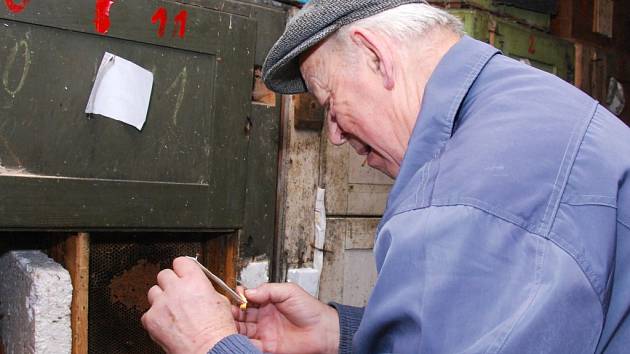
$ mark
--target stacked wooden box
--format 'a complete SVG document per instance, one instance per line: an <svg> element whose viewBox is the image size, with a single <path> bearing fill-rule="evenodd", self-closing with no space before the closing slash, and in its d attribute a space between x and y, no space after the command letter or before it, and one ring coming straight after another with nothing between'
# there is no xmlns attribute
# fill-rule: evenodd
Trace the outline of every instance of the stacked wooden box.
<svg viewBox="0 0 630 354"><path fill-rule="evenodd" d="M630 21L630 3L622 1L602 0L560 0L557 15L552 18L551 29L553 34L567 39L575 43L576 53L576 73L575 84L608 107L609 86L611 78L615 78L625 89L625 100L628 101L630 88L630 69L626 64L630 58ZM630 123L630 110L627 106L617 115L627 123Z"/></svg>

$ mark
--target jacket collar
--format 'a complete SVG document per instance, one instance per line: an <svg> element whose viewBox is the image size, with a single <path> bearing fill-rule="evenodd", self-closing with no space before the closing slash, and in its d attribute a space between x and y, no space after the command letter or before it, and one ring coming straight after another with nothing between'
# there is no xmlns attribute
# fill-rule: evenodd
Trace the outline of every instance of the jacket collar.
<svg viewBox="0 0 630 354"><path fill-rule="evenodd" d="M417 171L428 162L437 157L453 133L456 116L464 99L474 82L490 59L499 52L496 48L467 36L463 36L443 57L432 74L426 86L420 111L402 163L399 174L389 195L387 207L379 228L396 212L397 205L403 201L406 196L400 195Z"/></svg>

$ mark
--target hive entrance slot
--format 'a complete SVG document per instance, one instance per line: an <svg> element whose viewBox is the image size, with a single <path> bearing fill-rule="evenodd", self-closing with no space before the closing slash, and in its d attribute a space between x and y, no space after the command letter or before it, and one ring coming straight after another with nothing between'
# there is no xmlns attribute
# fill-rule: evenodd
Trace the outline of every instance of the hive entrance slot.
<svg viewBox="0 0 630 354"><path fill-rule="evenodd" d="M199 255L199 260L220 273L224 273L227 249L209 251L222 239L230 236L202 233L131 234L119 233L91 233L90 251L88 333L89 353L133 353L142 354L162 353L161 349L153 343L141 325L140 317L150 307L146 297L147 292L156 282L157 273L161 270L172 266L172 260L180 256L192 256Z"/></svg>
<svg viewBox="0 0 630 354"><path fill-rule="evenodd" d="M171 233L92 232L88 233L62 233L35 232L31 233L0 233L0 255L15 250L41 250L66 268L71 276L73 288L71 312L72 320L72 353L132 353L136 354L164 353L149 337L140 324L141 315L150 307L145 294L156 282L157 273L162 269L171 267L173 259L180 256L199 256L199 261L227 282L231 287L235 287L236 277L235 267L238 247L238 233L193 233L189 232Z"/></svg>

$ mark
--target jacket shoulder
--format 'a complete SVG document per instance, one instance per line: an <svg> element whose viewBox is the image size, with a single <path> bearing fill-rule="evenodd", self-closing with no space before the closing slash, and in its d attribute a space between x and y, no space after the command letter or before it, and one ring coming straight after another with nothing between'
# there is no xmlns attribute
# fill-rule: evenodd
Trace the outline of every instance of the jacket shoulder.
<svg viewBox="0 0 630 354"><path fill-rule="evenodd" d="M432 195L432 204L472 203L522 226L534 233L547 233L552 220L555 206L561 195L584 136L598 106L596 102L576 88L552 75L524 65L504 56L496 56L482 72L468 93L458 113L456 130L439 157L439 171L435 177Z"/></svg>

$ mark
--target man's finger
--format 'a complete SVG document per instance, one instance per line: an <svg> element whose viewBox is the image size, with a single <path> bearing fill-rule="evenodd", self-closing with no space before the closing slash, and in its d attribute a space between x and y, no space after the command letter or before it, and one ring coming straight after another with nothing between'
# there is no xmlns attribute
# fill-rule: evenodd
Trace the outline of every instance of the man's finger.
<svg viewBox="0 0 630 354"><path fill-rule="evenodd" d="M190 259L186 257L177 257L173 262L173 269L177 276L183 278L191 276L198 277L202 277L207 278L203 272L199 266L195 262L195 261Z"/></svg>
<svg viewBox="0 0 630 354"><path fill-rule="evenodd" d="M163 290L157 285L154 285L154 286L150 288L147 294L147 298L150 305L154 305L153 304L157 298L163 294Z"/></svg>
<svg viewBox="0 0 630 354"><path fill-rule="evenodd" d="M141 324L144 329L147 330L147 324L146 326L147 317L147 313L144 313L141 317Z"/></svg>
<svg viewBox="0 0 630 354"><path fill-rule="evenodd" d="M179 277L170 269L165 269L161 271L160 271L157 276L157 282L159 286L162 290L166 290L166 289L174 284L176 284L179 279Z"/></svg>
<svg viewBox="0 0 630 354"><path fill-rule="evenodd" d="M249 308L249 307L244 311L239 308L240 307L234 306L232 308L232 313L235 321L246 322L257 322L258 316L258 309L256 308Z"/></svg>
<svg viewBox="0 0 630 354"><path fill-rule="evenodd" d="M148 309L150 310L146 312L142 315L141 319L141 323L144 329L151 333L152 327L150 317L152 314L151 309Z"/></svg>
<svg viewBox="0 0 630 354"><path fill-rule="evenodd" d="M257 325L258 324L254 323L236 322L237 329L240 335L241 334L247 336L251 338L255 336L256 336L257 329Z"/></svg>
<svg viewBox="0 0 630 354"><path fill-rule="evenodd" d="M254 303L260 304L273 303L277 304L285 301L288 299L298 291L304 291L296 285L289 283L266 283L257 288L245 290L245 295L248 300Z"/></svg>
<svg viewBox="0 0 630 354"><path fill-rule="evenodd" d="M245 323L239 322L235 322L236 327L239 334L244 335L246 335L246 328Z"/></svg>

